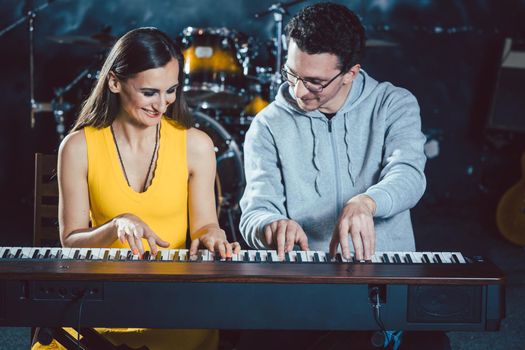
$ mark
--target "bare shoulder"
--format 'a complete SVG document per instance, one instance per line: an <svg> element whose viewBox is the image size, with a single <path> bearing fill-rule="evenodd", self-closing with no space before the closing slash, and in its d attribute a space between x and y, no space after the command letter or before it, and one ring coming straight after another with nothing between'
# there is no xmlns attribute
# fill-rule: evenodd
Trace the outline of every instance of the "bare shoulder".
<svg viewBox="0 0 525 350"><path fill-rule="evenodd" d="M65 162L69 164L86 165L87 167L87 147L85 135L83 130L78 130L66 136L60 145L59 152L59 162L61 163Z"/></svg>
<svg viewBox="0 0 525 350"><path fill-rule="evenodd" d="M193 156L203 156L208 155L214 152L214 146L212 141L210 137L204 132L196 128L193 127L187 130L187 144L188 148L187 152Z"/></svg>

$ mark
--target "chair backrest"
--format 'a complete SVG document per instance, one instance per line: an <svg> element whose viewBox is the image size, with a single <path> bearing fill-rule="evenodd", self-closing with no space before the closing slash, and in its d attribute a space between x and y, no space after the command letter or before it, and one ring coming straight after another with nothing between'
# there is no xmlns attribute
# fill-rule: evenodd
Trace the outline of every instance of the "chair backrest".
<svg viewBox="0 0 525 350"><path fill-rule="evenodd" d="M35 156L35 181L34 204L34 225L33 246L59 246L60 242L58 224L58 185L56 172L57 166L57 155L36 153Z"/></svg>

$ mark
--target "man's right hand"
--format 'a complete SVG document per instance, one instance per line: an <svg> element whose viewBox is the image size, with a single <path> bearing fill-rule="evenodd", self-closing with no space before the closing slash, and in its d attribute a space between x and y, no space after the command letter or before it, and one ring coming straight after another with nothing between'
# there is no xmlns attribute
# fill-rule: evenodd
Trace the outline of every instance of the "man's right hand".
<svg viewBox="0 0 525 350"><path fill-rule="evenodd" d="M295 243L303 250L309 250L308 245L308 240L306 234L298 223L292 220L285 219L281 219L268 224L264 228L264 233L266 244L276 248L278 257L284 260L284 253L293 250Z"/></svg>

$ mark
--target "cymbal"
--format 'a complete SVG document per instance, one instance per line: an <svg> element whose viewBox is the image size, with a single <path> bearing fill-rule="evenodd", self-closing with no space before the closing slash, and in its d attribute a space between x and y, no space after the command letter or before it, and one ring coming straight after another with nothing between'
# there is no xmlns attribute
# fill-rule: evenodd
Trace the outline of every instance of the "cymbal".
<svg viewBox="0 0 525 350"><path fill-rule="evenodd" d="M48 36L47 39L54 42L61 44L65 44L81 46L90 47L104 48L108 48L112 46L116 40L116 38L106 33L101 33L90 36L71 35L61 36Z"/></svg>

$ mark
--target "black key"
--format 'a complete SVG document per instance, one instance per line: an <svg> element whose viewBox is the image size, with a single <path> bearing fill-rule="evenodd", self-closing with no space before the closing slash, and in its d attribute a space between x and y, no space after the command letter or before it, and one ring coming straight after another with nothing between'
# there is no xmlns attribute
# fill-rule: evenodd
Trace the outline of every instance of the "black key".
<svg viewBox="0 0 525 350"><path fill-rule="evenodd" d="M401 261L400 257L398 253L395 253L394 256L394 262L397 263L401 263Z"/></svg>
<svg viewBox="0 0 525 350"><path fill-rule="evenodd" d="M250 261L249 252L247 251L246 250L243 257L243 261L248 262Z"/></svg>
<svg viewBox="0 0 525 350"><path fill-rule="evenodd" d="M390 263L390 260L387 254L385 252L382 256L383 258L383 262L386 263Z"/></svg>
<svg viewBox="0 0 525 350"><path fill-rule="evenodd" d="M343 262L341 253L337 253L335 257L336 262L342 263Z"/></svg>
<svg viewBox="0 0 525 350"><path fill-rule="evenodd" d="M120 260L121 258L121 252L119 249L115 254L114 260Z"/></svg>
<svg viewBox="0 0 525 350"><path fill-rule="evenodd" d="M156 262L157 261L161 261L162 260L162 256L161 251L158 251L155 257Z"/></svg>
<svg viewBox="0 0 525 350"><path fill-rule="evenodd" d="M109 258L109 250L107 250L104 252L103 259L104 260L108 260Z"/></svg>
<svg viewBox="0 0 525 350"><path fill-rule="evenodd" d="M142 256L142 259L145 260L150 260L151 256L151 255L150 251L145 251Z"/></svg>
<svg viewBox="0 0 525 350"><path fill-rule="evenodd" d="M267 261L271 263L274 262L273 259L272 254L269 252L268 254Z"/></svg>
<svg viewBox="0 0 525 350"><path fill-rule="evenodd" d="M443 263L443 262L439 255L438 254L434 254L434 260L438 263Z"/></svg>
<svg viewBox="0 0 525 350"><path fill-rule="evenodd" d="M45 259L49 259L50 258L51 250L49 249L47 249L45 253L43 258Z"/></svg>
<svg viewBox="0 0 525 350"><path fill-rule="evenodd" d="M427 255L428 254L423 254L423 255L422 259L424 263L430 264L431 263Z"/></svg>
<svg viewBox="0 0 525 350"><path fill-rule="evenodd" d="M63 253L61 249L60 248L57 252L56 257L58 259L62 259L63 257Z"/></svg>
<svg viewBox="0 0 525 350"><path fill-rule="evenodd" d="M174 254L173 255L173 261L179 261L180 259L180 255L179 250L176 250Z"/></svg>
<svg viewBox="0 0 525 350"><path fill-rule="evenodd" d="M22 250L23 249L19 248L14 256L15 260L16 259L20 258L21 252L22 254Z"/></svg>
<svg viewBox="0 0 525 350"><path fill-rule="evenodd" d="M86 254L86 255L85 259L87 260L91 260L92 258L92 251L90 250L88 250Z"/></svg>
<svg viewBox="0 0 525 350"><path fill-rule="evenodd" d="M197 254L197 260L198 262L202 262L203 260L203 251L201 250L199 250Z"/></svg>
<svg viewBox="0 0 525 350"><path fill-rule="evenodd" d="M285 262L291 262L290 256L288 251L287 253L286 251L285 256Z"/></svg>
<svg viewBox="0 0 525 350"><path fill-rule="evenodd" d="M460 263L459 258L455 255L457 254L452 254L452 260L455 261L453 262L458 264Z"/></svg>
<svg viewBox="0 0 525 350"><path fill-rule="evenodd" d="M301 254L297 253L296 256L296 262L301 263L303 262L303 258L302 258Z"/></svg>
<svg viewBox="0 0 525 350"><path fill-rule="evenodd" d="M76 250L74 254L74 258L73 256L74 259L79 259L80 255L80 250Z"/></svg>
<svg viewBox="0 0 525 350"><path fill-rule="evenodd" d="M320 258L318 253L316 252L313 257L314 262L320 262Z"/></svg>
<svg viewBox="0 0 525 350"><path fill-rule="evenodd" d="M133 259L133 255L134 255L132 251L130 249L127 253L126 258L126 260L131 260Z"/></svg>
<svg viewBox="0 0 525 350"><path fill-rule="evenodd" d="M41 257L39 253L39 249L36 249L33 254L32 259L39 259Z"/></svg>
<svg viewBox="0 0 525 350"><path fill-rule="evenodd" d="M3 253L2 258L9 258L10 253L10 249L7 249L4 251L4 255Z"/></svg>
<svg viewBox="0 0 525 350"><path fill-rule="evenodd" d="M255 256L255 260L256 262L260 262L262 261L261 256L259 251L257 251Z"/></svg>
<svg viewBox="0 0 525 350"><path fill-rule="evenodd" d="M412 258L411 258L410 254L407 253L405 256L405 261L410 264L414 263L413 262Z"/></svg>

